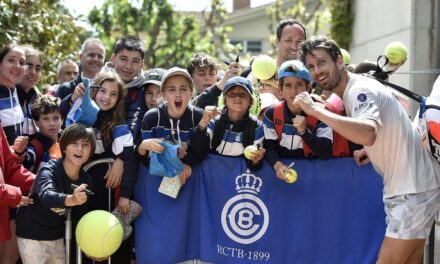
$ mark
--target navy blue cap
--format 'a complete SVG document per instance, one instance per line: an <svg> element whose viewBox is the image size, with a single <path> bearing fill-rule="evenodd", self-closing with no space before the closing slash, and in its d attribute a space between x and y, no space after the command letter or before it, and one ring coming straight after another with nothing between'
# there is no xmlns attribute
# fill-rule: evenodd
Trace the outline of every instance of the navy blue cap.
<svg viewBox="0 0 440 264"><path fill-rule="evenodd" d="M309 72L301 61L297 60L288 60L290 61L285 61L280 67L278 71L278 80L280 80L286 77L295 77L303 79L308 82L311 83L311 77Z"/></svg>
<svg viewBox="0 0 440 264"><path fill-rule="evenodd" d="M247 91L250 96L252 96L253 92L251 84L249 80L243 77L239 76L235 76L227 80L227 82L226 82L223 90L223 94L226 94L229 89L235 86L239 86L243 87Z"/></svg>

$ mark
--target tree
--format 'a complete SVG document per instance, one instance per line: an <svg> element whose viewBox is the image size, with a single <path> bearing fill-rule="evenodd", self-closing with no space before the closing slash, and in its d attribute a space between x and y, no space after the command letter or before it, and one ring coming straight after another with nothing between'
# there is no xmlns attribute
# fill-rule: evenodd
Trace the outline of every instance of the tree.
<svg viewBox="0 0 440 264"><path fill-rule="evenodd" d="M332 21L330 29L330 35L342 48L349 49L352 36L352 28L354 17L352 13L352 0L330 0L330 10L332 18Z"/></svg>
<svg viewBox="0 0 440 264"><path fill-rule="evenodd" d="M22 0L16 1L12 0L0 1L0 46L12 42L17 43L21 45L28 44L42 51L44 55L42 83L56 83L56 71L58 63L68 57L71 57L79 50L80 40L86 33L84 29L75 24L75 18L60 4L58 0Z"/></svg>
<svg viewBox="0 0 440 264"><path fill-rule="evenodd" d="M221 25L226 12L220 0L214 0L211 5L212 13L204 12L201 20L191 13L178 13L173 10L171 5L165 0L145 0L138 2L123 0L106 0L101 8L94 8L88 16L89 22L94 26L107 49L111 51L116 40L125 35L134 35L143 40L146 48L145 68L161 67L166 68L177 65L185 66L192 53L201 51L215 56L224 55L228 48L225 30Z"/></svg>

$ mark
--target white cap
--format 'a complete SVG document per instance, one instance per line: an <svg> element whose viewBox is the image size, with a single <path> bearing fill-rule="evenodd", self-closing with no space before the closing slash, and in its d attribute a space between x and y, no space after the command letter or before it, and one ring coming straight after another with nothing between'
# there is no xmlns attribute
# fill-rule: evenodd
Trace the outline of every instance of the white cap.
<svg viewBox="0 0 440 264"><path fill-rule="evenodd" d="M193 91L194 87L194 83L192 78L186 69L183 69L178 67L174 67L169 69L163 74L161 82L161 91L163 91L163 86L168 79L174 76L183 76L187 78L190 82L190 86Z"/></svg>

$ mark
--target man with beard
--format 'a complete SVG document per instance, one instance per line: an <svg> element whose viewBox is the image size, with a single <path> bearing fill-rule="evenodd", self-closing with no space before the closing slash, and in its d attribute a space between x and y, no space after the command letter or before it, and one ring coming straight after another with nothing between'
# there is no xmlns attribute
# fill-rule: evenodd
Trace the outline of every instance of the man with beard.
<svg viewBox="0 0 440 264"><path fill-rule="evenodd" d="M385 206L387 229L378 257L377 263L417 263L421 260L424 244L440 206L438 201L440 197L439 186L440 167L435 159L423 145L418 134L403 108L389 90L380 83L370 78L350 73L345 69L341 52L338 46L334 41L324 37L317 37L303 42L300 48L300 58L304 63L311 74L313 79L319 86L336 94L343 99L347 116L340 116L318 107L312 100L307 92L300 94L293 100L300 105L304 112L319 119L347 139L363 145L374 167L384 178L383 202Z"/></svg>
<svg viewBox="0 0 440 264"><path fill-rule="evenodd" d="M277 40L276 39L277 48L278 52L276 60L277 68L279 68L283 62L290 60L294 60L298 58L298 49L300 45L306 38L306 33L305 26L300 22L292 19L288 19L280 22L276 30L276 34Z"/></svg>

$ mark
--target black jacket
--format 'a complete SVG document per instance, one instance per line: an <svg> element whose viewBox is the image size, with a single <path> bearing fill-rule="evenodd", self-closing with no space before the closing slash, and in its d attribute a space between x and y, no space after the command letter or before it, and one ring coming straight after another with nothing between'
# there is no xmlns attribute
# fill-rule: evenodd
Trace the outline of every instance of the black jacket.
<svg viewBox="0 0 440 264"><path fill-rule="evenodd" d="M31 190L30 196L33 200L33 204L19 208L17 212L16 221L17 228L16 231L17 236L20 237L35 240L56 240L64 237L65 227L65 215L61 215L51 210L54 208L66 209L64 203L68 194L72 194L73 190L69 187L72 183L78 185L85 183L88 185L88 189L93 190L93 185L87 173L81 167L80 176L77 181L71 181L64 170L63 163L63 159L59 160L52 160L42 167L37 175ZM74 227L79 220L88 210L88 201L82 205L72 207L72 221Z"/></svg>

